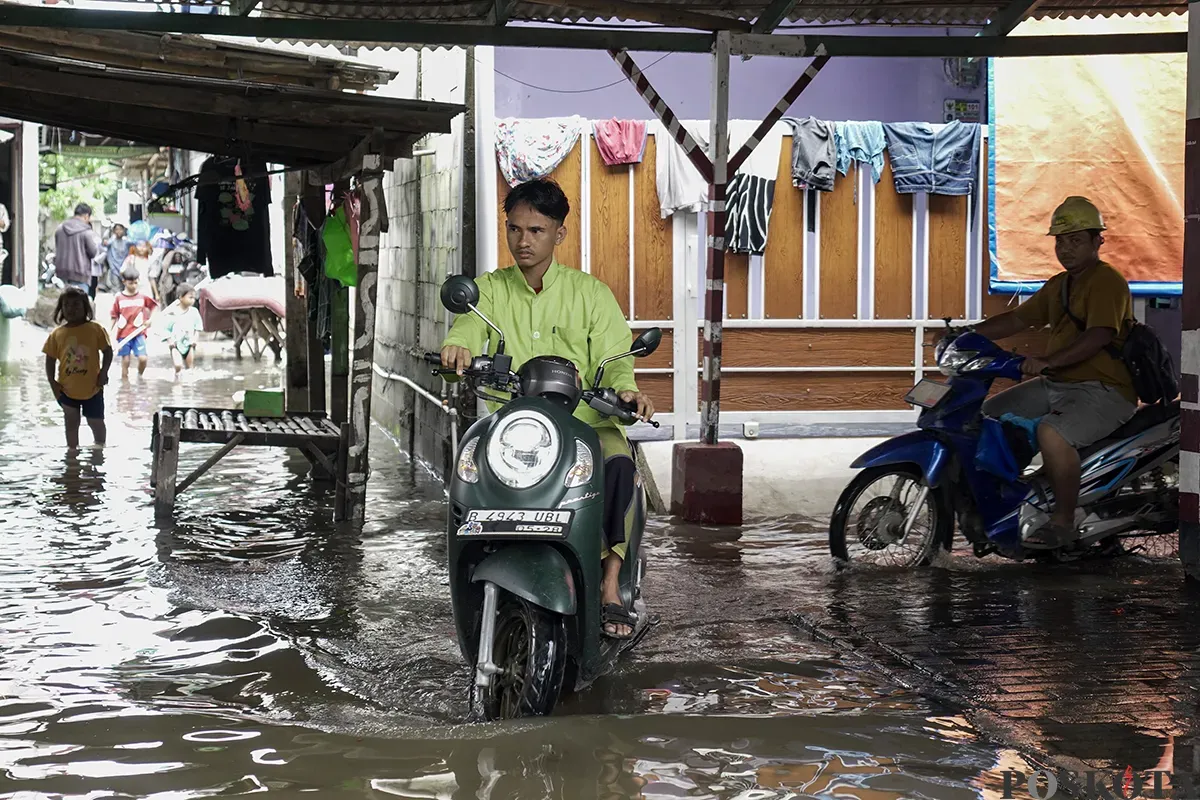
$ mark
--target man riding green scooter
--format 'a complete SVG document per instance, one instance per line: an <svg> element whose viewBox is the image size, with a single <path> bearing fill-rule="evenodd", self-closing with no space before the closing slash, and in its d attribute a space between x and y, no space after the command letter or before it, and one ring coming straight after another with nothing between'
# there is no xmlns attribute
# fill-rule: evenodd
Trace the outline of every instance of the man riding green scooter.
<svg viewBox="0 0 1200 800"><path fill-rule="evenodd" d="M476 277L480 297L477 308L507 334L506 345L514 371L531 358L554 355L571 360L582 376L594 376L600 361L627 352L633 337L626 318L608 286L590 275L558 263L554 249L565 240L569 202L557 183L543 179L523 183L511 189L504 202L507 244L516 264ZM637 469L622 425L580 403L573 415L594 428L600 440L605 474L604 528L607 546L603 554L604 575L601 590L605 634L618 640L632 637L635 619L622 603L619 592L619 574L629 538ZM493 353L497 344L485 323L475 314L463 314L456 319L441 349L442 366L462 374L470 365L473 354ZM637 418L647 422L654 414L653 403L637 389L631 360L618 360L606 367L605 382L615 389L622 400L637 406ZM496 404L489 403L489 411L496 411Z"/></svg>

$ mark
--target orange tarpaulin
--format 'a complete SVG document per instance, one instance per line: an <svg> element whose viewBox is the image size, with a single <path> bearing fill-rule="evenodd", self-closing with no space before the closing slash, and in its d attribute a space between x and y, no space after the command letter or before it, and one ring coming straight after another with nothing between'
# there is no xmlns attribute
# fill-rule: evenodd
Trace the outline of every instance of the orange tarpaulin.
<svg viewBox="0 0 1200 800"><path fill-rule="evenodd" d="M1108 228L1101 254L1132 282L1179 283L1182 275L1186 54L1105 56L992 59L989 76L990 110L989 150L991 283L1042 281L1061 270L1053 254L1053 240L1045 235L1053 209L1069 195L1085 195L1099 207ZM1185 15L1142 15L1105 19L1027 20L1012 35L1135 33L1187 31Z"/></svg>

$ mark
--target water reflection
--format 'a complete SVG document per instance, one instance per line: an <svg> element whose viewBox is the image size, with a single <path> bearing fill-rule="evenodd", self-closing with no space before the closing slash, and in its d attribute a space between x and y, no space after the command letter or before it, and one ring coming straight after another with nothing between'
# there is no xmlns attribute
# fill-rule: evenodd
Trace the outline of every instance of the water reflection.
<svg viewBox="0 0 1200 800"><path fill-rule="evenodd" d="M226 406L239 388L279 385L276 366L208 354L188 380L177 382L153 355L146 378L113 388L107 449L63 454L59 417L35 369L0 387L0 582L0 636L5 643L0 681L0 794L17 796L189 798L262 792L341 798L421 797L460 800L695 797L748 800L800 797L945 798L976 796L972 781L997 761L996 752L965 726L944 723L955 713L836 655L795 628L791 617L829 578L823 536L804 520L786 520L723 531L650 523L647 601L662 621L622 666L549 719L501 725L463 726L469 673L460 660L447 597L442 487L374 430L368 521L360 527L331 523L332 485L314 480L302 455L240 447L180 496L174 520L155 522L148 484L150 412L161 404ZM203 461L212 449L188 445L181 452L181 477Z"/></svg>

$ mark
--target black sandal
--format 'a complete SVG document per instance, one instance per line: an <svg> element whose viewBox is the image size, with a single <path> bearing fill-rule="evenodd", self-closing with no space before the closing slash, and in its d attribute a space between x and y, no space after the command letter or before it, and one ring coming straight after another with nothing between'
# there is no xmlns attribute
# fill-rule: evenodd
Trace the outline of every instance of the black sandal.
<svg viewBox="0 0 1200 800"><path fill-rule="evenodd" d="M625 640L632 638L636 630L637 617L620 604L609 603L602 607L602 634L612 639ZM623 635L608 632L603 626L608 624L629 626L630 630L629 634Z"/></svg>

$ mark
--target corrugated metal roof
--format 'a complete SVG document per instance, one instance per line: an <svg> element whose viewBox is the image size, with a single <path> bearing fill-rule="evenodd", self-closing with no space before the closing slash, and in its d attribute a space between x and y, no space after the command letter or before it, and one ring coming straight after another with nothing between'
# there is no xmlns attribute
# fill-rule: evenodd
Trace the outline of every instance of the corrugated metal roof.
<svg viewBox="0 0 1200 800"><path fill-rule="evenodd" d="M843 22L907 24L982 25L1008 4L1007 0L959 0L955 2L931 2L927 0L872 0L850 3L833 0L799 0L787 17L792 22L812 23ZM495 3L490 0L339 0L330 3L317 0L264 0L261 7L266 14L302 17L490 23L494 20ZM630 14L627 19L666 24L672 14L691 13L753 22L767 9L769 2L662 0L621 3L617 7ZM1053 0L1038 7L1031 18L1088 17L1141 13L1185 13L1188 4L1181 0ZM598 1L588 9L529 2L513 2L509 11L509 20L557 22L594 22L612 20L612 13L598 13L597 9L615 7ZM643 10L637 17L631 15Z"/></svg>

